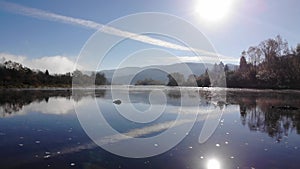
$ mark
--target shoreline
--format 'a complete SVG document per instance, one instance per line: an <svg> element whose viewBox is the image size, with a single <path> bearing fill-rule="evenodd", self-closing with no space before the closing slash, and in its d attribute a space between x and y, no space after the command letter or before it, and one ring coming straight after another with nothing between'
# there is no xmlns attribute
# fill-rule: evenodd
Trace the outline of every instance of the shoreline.
<svg viewBox="0 0 300 169"><path fill-rule="evenodd" d="M175 86L155 85L102 85L100 86L95 86L97 87L92 86L88 87L28 87L20 88L14 87L10 88L6 88L0 87L0 91L10 91L8 90L16 91L20 90L21 91L26 91L24 90L32 91L36 91L40 90L41 91L54 90L52 91L58 90L62 90L71 91L75 89L76 90L98 90L117 89L144 89L142 90L149 89L147 90L156 89L170 89L172 90L177 89L190 90L199 89L205 91L240 91L265 92L272 91L281 92L279 91L285 92L292 91L296 92L300 92L300 89L288 89L290 88L285 89L259 88L241 88L221 87L201 87L181 86Z"/></svg>

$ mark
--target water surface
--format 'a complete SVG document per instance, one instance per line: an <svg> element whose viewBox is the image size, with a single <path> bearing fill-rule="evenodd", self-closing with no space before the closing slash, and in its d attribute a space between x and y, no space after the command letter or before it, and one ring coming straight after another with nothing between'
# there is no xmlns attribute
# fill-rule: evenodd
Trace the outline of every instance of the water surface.
<svg viewBox="0 0 300 169"><path fill-rule="evenodd" d="M111 169L120 168L135 169L146 168L165 169L169 168L176 169L188 168L193 169L207 168L207 163L213 159L223 168L241 168L245 169L258 168L299 168L300 164L299 158L300 154L300 109L300 91L246 90L199 89L183 89L188 91L183 95L177 88L167 88L163 87L154 89L164 93L167 99L167 104L162 114L156 119L149 123L136 123L128 120L118 113L116 106L121 108L127 104L133 104L135 108L141 111L147 110L150 106L149 95L153 89L149 88L134 87L129 90L130 98L130 103L122 102L119 106L113 103L110 89L84 90L72 94L71 90L0 90L0 168L58 168ZM90 107L96 101L99 105L104 117L116 131L133 137L144 138L155 136L167 130L178 115L181 99L193 102L195 96L199 97L200 114L193 106L187 106L182 110L187 114L186 119L198 113L196 121L192 129L180 143L165 153L153 157L143 158L127 158L115 155L97 146L85 132L81 126L74 108L86 111L86 116L90 116L90 112L99 111ZM221 110L223 114L215 132L203 145L198 142L200 132L209 111L202 112L201 110ZM217 102L214 98L219 93L226 94L224 101ZM118 89L119 94L126 94L126 90ZM116 137L114 142L124 141Z"/></svg>

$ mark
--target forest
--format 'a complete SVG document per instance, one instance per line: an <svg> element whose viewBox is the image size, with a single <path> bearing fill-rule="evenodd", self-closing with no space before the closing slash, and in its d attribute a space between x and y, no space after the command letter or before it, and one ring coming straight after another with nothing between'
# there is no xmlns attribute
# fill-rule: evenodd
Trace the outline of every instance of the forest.
<svg viewBox="0 0 300 169"><path fill-rule="evenodd" d="M226 87L233 88L244 88L275 89L300 89L300 44L298 44L296 48L289 47L288 42L284 40L279 34L275 38L271 38L261 42L256 46L252 46L241 53L239 65L233 70L230 70L229 67L221 62L219 64L215 64L211 70L206 70L206 72L199 76L195 75L191 75L185 80L183 75L177 72L168 75L169 81L167 85L172 86L185 86L190 84L191 79L195 79L197 85L201 87L208 87L213 86L218 87L209 77L209 75L218 75L225 71L226 83Z"/></svg>
<svg viewBox="0 0 300 169"><path fill-rule="evenodd" d="M0 64L0 88L24 88L47 87L71 87L72 83L76 85L81 85L87 82L94 81L94 84L98 85L102 85L107 83L105 75L101 73L97 72L97 73L91 71L90 75L84 74L81 71L77 70L71 73L70 72L63 74L53 74L55 75L50 74L48 70L43 72L39 70L33 70L29 68L22 65L22 64L10 61L6 61L2 64ZM77 77L73 80L72 82L73 77Z"/></svg>

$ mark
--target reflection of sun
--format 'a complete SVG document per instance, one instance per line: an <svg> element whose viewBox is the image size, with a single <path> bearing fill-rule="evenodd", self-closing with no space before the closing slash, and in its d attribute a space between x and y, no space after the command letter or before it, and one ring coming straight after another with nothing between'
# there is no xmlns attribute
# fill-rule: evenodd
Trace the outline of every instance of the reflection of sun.
<svg viewBox="0 0 300 169"><path fill-rule="evenodd" d="M231 9L232 4L234 0L198 0L196 4L196 6L195 10L199 15L202 18L208 21L217 21L222 19L227 16Z"/></svg>
<svg viewBox="0 0 300 169"><path fill-rule="evenodd" d="M220 165L219 161L218 161L215 159L210 159L207 164L207 169L220 169Z"/></svg>

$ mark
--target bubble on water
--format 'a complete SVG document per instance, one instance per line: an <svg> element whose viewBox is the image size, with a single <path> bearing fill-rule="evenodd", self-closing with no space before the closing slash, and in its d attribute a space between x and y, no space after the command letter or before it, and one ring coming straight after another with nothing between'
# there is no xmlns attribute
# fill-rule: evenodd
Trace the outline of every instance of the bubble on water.
<svg viewBox="0 0 300 169"><path fill-rule="evenodd" d="M189 149L192 149L194 147L190 146Z"/></svg>
<svg viewBox="0 0 300 169"><path fill-rule="evenodd" d="M204 159L204 157L202 156L200 156L200 159Z"/></svg>
<svg viewBox="0 0 300 169"><path fill-rule="evenodd" d="M216 144L216 147L220 147L220 144Z"/></svg>
<svg viewBox="0 0 300 169"><path fill-rule="evenodd" d="M229 135L229 132L226 132L226 135Z"/></svg>
<svg viewBox="0 0 300 169"><path fill-rule="evenodd" d="M155 147L158 147L158 144L154 144Z"/></svg>
<svg viewBox="0 0 300 169"><path fill-rule="evenodd" d="M75 166L75 163L71 163L70 166Z"/></svg>
<svg viewBox="0 0 300 169"><path fill-rule="evenodd" d="M234 156L232 156L229 158L234 159Z"/></svg>
<svg viewBox="0 0 300 169"><path fill-rule="evenodd" d="M46 155L45 154L44 159L47 159L51 157L51 155Z"/></svg>
<svg viewBox="0 0 300 169"><path fill-rule="evenodd" d="M230 142L225 141L225 144L228 144Z"/></svg>

